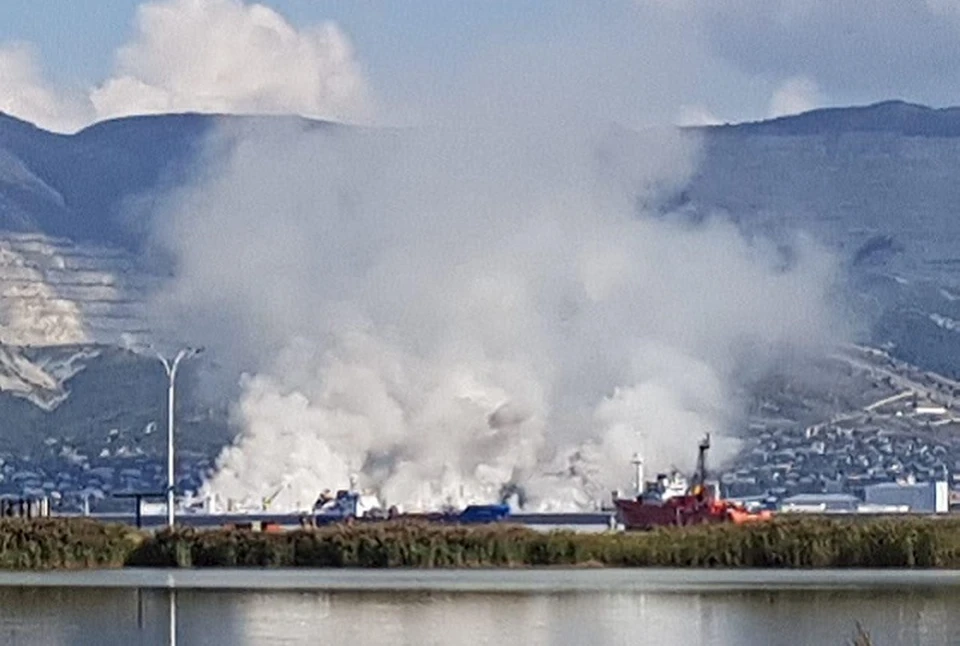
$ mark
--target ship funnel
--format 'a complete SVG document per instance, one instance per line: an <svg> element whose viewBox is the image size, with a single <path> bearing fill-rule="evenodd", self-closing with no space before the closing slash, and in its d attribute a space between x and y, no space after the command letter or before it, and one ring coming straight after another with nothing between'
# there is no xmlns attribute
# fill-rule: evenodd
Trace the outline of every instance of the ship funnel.
<svg viewBox="0 0 960 646"><path fill-rule="evenodd" d="M635 471L635 478L634 485L636 494L638 497L642 495L645 489L644 472L644 462L640 453L635 453L632 459L631 463L634 467Z"/></svg>

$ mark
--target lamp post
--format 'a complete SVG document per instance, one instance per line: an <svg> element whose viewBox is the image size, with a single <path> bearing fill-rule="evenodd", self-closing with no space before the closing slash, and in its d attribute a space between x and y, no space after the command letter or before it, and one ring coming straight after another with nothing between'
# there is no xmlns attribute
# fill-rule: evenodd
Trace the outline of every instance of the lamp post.
<svg viewBox="0 0 960 646"><path fill-rule="evenodd" d="M193 357L200 353L204 349L182 348L171 361L158 352L157 356L163 365L169 380L168 391L168 434L167 505L168 527L172 529L174 525L174 493L175 485L174 462L174 412L175 390L175 380L179 364L183 359Z"/></svg>

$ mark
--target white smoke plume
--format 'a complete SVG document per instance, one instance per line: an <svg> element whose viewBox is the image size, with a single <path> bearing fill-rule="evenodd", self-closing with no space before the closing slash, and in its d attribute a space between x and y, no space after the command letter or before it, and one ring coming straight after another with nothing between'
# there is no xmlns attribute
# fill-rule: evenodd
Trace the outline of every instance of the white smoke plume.
<svg viewBox="0 0 960 646"><path fill-rule="evenodd" d="M355 122L369 121L373 114L372 100L349 38L334 22L297 29L270 7L257 3L247 4L239 0L155 0L138 6L135 36L117 51L114 75L86 91L61 89L44 77L33 48L27 44L0 45L0 110L54 131L71 132L97 121L121 116L178 112L269 114L299 114L310 117Z"/></svg>
<svg viewBox="0 0 960 646"><path fill-rule="evenodd" d="M277 509L310 504L322 489L346 486L352 472L390 503L412 508L497 499L504 484L524 489L527 509L584 508L630 482L630 456L639 449L652 469L691 468L703 432L723 433L734 428L741 409L736 393L745 369L753 374L784 352L816 348L834 338L836 327L830 304L835 265L828 256L801 240L788 264L772 246L745 240L732 225L714 217L700 224L655 214L657 198L681 188L697 164L697 139L669 130L640 134L540 120L516 127L499 118L471 118L410 131L312 131L276 126L223 135L211 149L231 148L224 162L204 171L205 179L174 198L160 240L175 256L178 276L157 306L188 326L192 338L209 344L220 359L246 371L234 413L239 439L223 452L205 488L225 499L258 501L279 489ZM736 447L720 440L718 460Z"/></svg>

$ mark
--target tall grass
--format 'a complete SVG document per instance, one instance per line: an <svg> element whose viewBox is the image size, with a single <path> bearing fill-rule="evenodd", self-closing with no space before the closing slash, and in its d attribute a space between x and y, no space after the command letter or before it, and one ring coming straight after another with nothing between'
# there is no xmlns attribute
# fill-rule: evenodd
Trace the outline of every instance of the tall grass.
<svg viewBox="0 0 960 646"><path fill-rule="evenodd" d="M81 569L123 566L131 553L135 551L143 537L126 526L100 523L89 519L58 519L49 518L32 520L12 519L0 519L0 569L36 570L41 569Z"/></svg>
<svg viewBox="0 0 960 646"><path fill-rule="evenodd" d="M586 534L563 531L544 533L511 525L455 526L405 522L362 523L280 533L264 533L247 530L200 530L185 528L148 535L120 525L103 524L87 519L0 520L0 569L76 569L128 565L170 567L306 567L431 568L560 566L786 568L960 568L960 519L897 519L779 519L773 522L746 526L718 525L659 529L651 532Z"/></svg>
<svg viewBox="0 0 960 646"><path fill-rule="evenodd" d="M277 534L239 530L203 531L188 529L160 533L144 542L129 555L128 564L173 567L240 566L415 568L557 566L591 565L621 567L878 568L960 568L960 522L953 520L915 519L857 521L824 519L808 520L784 519L769 523L744 526L722 525L659 529L651 532L587 534L564 531L543 533L521 527L504 525L452 526L397 522L332 526Z"/></svg>

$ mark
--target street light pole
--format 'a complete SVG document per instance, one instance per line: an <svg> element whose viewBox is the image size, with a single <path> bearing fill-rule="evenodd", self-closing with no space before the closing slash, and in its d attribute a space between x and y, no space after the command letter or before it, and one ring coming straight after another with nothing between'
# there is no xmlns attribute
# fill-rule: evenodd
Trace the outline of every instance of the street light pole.
<svg viewBox="0 0 960 646"><path fill-rule="evenodd" d="M203 349L184 348L179 351L171 362L161 354L157 352L157 356L163 365L168 377L168 407L167 416L168 420L167 447L168 466L167 464L167 506L168 528L173 529L175 520L174 501L175 478L174 467L174 415L175 393L175 381L178 368L182 360L199 354Z"/></svg>

